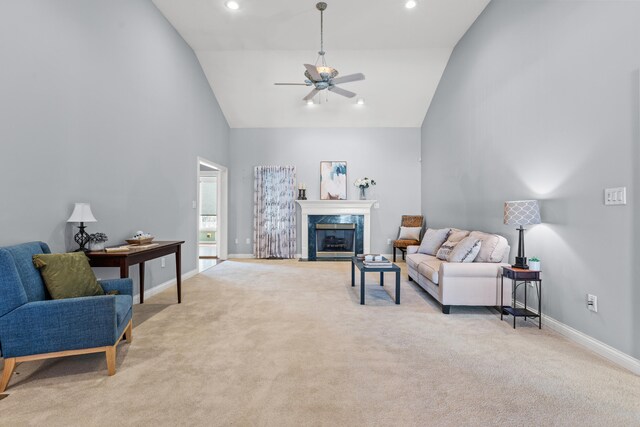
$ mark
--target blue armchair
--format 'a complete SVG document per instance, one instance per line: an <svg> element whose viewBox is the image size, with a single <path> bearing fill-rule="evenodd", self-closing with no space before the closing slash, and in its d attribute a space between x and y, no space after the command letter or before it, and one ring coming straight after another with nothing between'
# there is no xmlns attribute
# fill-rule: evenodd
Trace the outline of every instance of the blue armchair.
<svg viewBox="0 0 640 427"><path fill-rule="evenodd" d="M44 242L32 242L9 247L0 248L0 350L4 359L4 368L0 384L0 393L6 389L17 363L35 360L105 351L109 376L115 374L116 347L124 335L127 342L132 342L132 279L120 279L99 281L105 291L118 290L120 294L55 300L51 300L39 272L33 265L32 258L35 254L50 253L49 247Z"/></svg>

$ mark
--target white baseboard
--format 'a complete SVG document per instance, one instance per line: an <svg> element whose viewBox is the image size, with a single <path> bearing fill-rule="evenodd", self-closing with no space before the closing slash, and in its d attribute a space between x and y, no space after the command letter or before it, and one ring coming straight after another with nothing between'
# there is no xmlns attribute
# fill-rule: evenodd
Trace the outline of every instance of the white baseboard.
<svg viewBox="0 0 640 427"><path fill-rule="evenodd" d="M228 259L248 259L255 258L253 254L228 254L227 260Z"/></svg>
<svg viewBox="0 0 640 427"><path fill-rule="evenodd" d="M640 360L637 359L598 340L563 323L553 318L548 316L543 313L542 318L543 327L546 326L570 340L588 349L610 361L632 372L637 375L640 375ZM515 304L522 309L525 306L520 301ZM534 308L528 307L528 309L536 313L538 311Z"/></svg>
<svg viewBox="0 0 640 427"><path fill-rule="evenodd" d="M151 288L145 290L145 298L148 298L160 293L170 287L177 286L177 279L172 279ZM183 282L199 273L197 268L186 273L182 274L182 280ZM134 296L133 301L134 304L140 304L140 297L139 293Z"/></svg>
<svg viewBox="0 0 640 427"><path fill-rule="evenodd" d="M252 254L229 254L227 258L228 259L234 259L232 258L239 259L255 259L255 256ZM299 254L295 254L294 260L295 259L299 259L303 255Z"/></svg>
<svg viewBox="0 0 640 427"><path fill-rule="evenodd" d="M228 259L255 259L255 256L252 254L228 254L227 260ZM383 256L387 258L387 259L391 259L393 258L393 254L380 254ZM294 259L300 259L302 256L302 254L296 254ZM398 261L402 261L400 254L398 256Z"/></svg>

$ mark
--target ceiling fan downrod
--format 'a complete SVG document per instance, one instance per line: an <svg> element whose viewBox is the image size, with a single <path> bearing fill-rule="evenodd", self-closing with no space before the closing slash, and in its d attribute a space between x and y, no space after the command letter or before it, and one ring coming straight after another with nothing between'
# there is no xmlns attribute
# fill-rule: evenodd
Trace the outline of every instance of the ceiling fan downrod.
<svg viewBox="0 0 640 427"><path fill-rule="evenodd" d="M316 4L316 8L320 11L321 15L321 50L317 53L319 53L319 55L324 57L325 53L323 46L323 15L324 9L325 11L327 7L327 3L324 2L320 2Z"/></svg>

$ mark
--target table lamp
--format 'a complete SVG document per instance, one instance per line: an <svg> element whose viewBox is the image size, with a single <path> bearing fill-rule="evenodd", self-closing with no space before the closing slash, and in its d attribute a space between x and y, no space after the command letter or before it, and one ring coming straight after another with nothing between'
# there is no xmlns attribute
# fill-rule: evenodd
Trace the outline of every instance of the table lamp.
<svg viewBox="0 0 640 427"><path fill-rule="evenodd" d="M539 204L537 200L525 200L521 201L508 201L504 203L504 225L518 225L519 236L518 251L515 264L512 266L515 268L528 269L527 260L525 256L524 233L523 225L540 224L541 220L539 208Z"/></svg>
<svg viewBox="0 0 640 427"><path fill-rule="evenodd" d="M80 247L75 251L88 251L85 247L89 241L89 234L85 232L85 222L97 222L91 211L90 204L88 203L76 203L73 211L67 222L74 223L80 223L79 228L79 232L74 236L74 240Z"/></svg>

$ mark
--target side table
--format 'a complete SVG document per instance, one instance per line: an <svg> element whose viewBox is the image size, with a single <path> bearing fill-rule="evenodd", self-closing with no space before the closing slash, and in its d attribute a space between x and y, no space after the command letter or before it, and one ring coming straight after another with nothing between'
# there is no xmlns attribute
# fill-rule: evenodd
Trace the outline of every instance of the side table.
<svg viewBox="0 0 640 427"><path fill-rule="evenodd" d="M395 279L395 303L400 305L400 276L401 268L394 264L390 267L376 267L366 266L362 260L355 256L351 260L351 286L355 287L355 268L357 267L360 271L360 285L361 289L360 294L360 304L365 305L365 272L380 272L380 286L384 286L384 272L394 272L396 276ZM388 261L385 257L384 260Z"/></svg>
<svg viewBox="0 0 640 427"><path fill-rule="evenodd" d="M516 317L524 317L526 322L527 317L539 319L539 329L541 329L541 313L542 281L540 278L540 271L536 271L511 267L503 267L501 279L501 303L500 312L502 321L504 315L513 315L513 328L516 329ZM527 309L527 284L535 282L538 299L538 312L536 313ZM503 290L505 277L512 280L512 306L504 306L504 297ZM525 284L524 295L524 308L516 308L516 293L518 286Z"/></svg>

